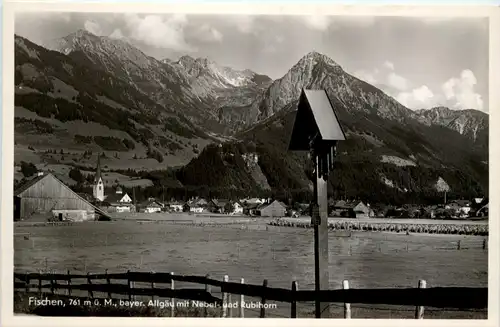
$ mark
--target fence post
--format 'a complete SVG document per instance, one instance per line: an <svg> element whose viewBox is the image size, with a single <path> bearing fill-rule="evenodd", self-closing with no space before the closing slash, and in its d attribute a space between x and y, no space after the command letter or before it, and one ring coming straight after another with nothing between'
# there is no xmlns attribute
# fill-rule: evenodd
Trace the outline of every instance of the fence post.
<svg viewBox="0 0 500 327"><path fill-rule="evenodd" d="M69 269L67 270L68 280L67 282L68 286L68 296L71 296L71 277Z"/></svg>
<svg viewBox="0 0 500 327"><path fill-rule="evenodd" d="M207 284L205 284L205 291L209 294L211 294L211 285ZM204 317L207 317L208 315L208 306L207 304L204 308ZM210 276L208 273L206 276L207 280L208 278L209 280Z"/></svg>
<svg viewBox="0 0 500 327"><path fill-rule="evenodd" d="M25 276L25 292L28 293L29 293L30 289L29 284L30 286L30 282L29 273L26 273Z"/></svg>
<svg viewBox="0 0 500 327"><path fill-rule="evenodd" d="M227 316L227 307L228 295L227 293L223 291L224 285L223 283L222 288L222 310L221 314L222 318L226 318ZM223 282L225 283L229 282L229 276L227 275L225 275L223 279Z"/></svg>
<svg viewBox="0 0 500 327"><path fill-rule="evenodd" d="M50 280L51 286L51 294L54 295L55 293L56 280L55 280L54 276L55 272L53 270L51 273L52 276Z"/></svg>
<svg viewBox="0 0 500 327"><path fill-rule="evenodd" d="M295 299L296 294L294 293L298 290L297 283L298 282L294 281L292 283L292 290L291 309L291 318L297 318L297 303Z"/></svg>
<svg viewBox="0 0 500 327"><path fill-rule="evenodd" d="M171 317L175 317L175 299L173 296L171 299ZM171 277L171 290L174 291L175 289L174 272L172 272L170 273Z"/></svg>
<svg viewBox="0 0 500 327"><path fill-rule="evenodd" d="M244 295L242 294L240 294L239 312L239 316L240 318L244 318ZM244 284L244 278L241 278L241 284Z"/></svg>
<svg viewBox="0 0 500 327"><path fill-rule="evenodd" d="M90 296L91 299L93 299L93 292L91 288L92 284L90 277L90 273L87 273L87 278L89 289L88 287L88 292Z"/></svg>
<svg viewBox="0 0 500 327"><path fill-rule="evenodd" d="M260 314L260 318L265 318L265 307L266 301L265 294L263 294L261 301L261 307ZM266 292L265 288L267 288L268 282L268 281L266 278L263 282L264 292Z"/></svg>
<svg viewBox="0 0 500 327"><path fill-rule="evenodd" d="M232 296L230 295L233 295L229 293L228 296L228 303L227 301L228 307L228 317L231 318L232 318L232 314L233 312L231 302L232 304Z"/></svg>
<svg viewBox="0 0 500 327"><path fill-rule="evenodd" d="M41 298L42 294L42 270L40 270L39 273L39 295Z"/></svg>
<svg viewBox="0 0 500 327"><path fill-rule="evenodd" d="M108 269L105 270L106 280L109 290L108 291L108 298L111 299L112 299L111 285L109 276L108 275Z"/></svg>
<svg viewBox="0 0 500 327"><path fill-rule="evenodd" d="M154 278L155 272L153 271L151 272L152 276L151 286L152 292L152 299L154 302L155 293L154 295L155 285Z"/></svg>
<svg viewBox="0 0 500 327"><path fill-rule="evenodd" d="M351 307L350 303L347 303L345 298L344 303L344 319L351 319ZM349 288L349 282L348 280L344 280L343 283L343 288L344 290L348 290Z"/></svg>
<svg viewBox="0 0 500 327"><path fill-rule="evenodd" d="M415 315L415 319L423 319L424 315L424 306L417 306L416 309ZM426 287L426 281L424 280L419 280L418 287L420 289L425 289Z"/></svg>
<svg viewBox="0 0 500 327"><path fill-rule="evenodd" d="M127 279L128 291L128 295L129 301L132 301L132 294L131 287L132 287L131 283L130 274L130 270L128 270L127 273Z"/></svg>

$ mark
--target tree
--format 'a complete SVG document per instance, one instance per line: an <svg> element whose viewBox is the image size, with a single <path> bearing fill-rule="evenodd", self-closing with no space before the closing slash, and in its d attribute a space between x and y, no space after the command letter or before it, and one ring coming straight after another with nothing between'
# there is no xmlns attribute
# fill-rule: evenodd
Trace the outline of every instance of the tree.
<svg viewBox="0 0 500 327"><path fill-rule="evenodd" d="M37 173L39 171L33 163L29 163L22 161L21 162L21 171L24 177L29 177Z"/></svg>
<svg viewBox="0 0 500 327"><path fill-rule="evenodd" d="M79 184L85 181L85 179L80 170L76 168L72 168L69 173L69 177L76 181Z"/></svg>

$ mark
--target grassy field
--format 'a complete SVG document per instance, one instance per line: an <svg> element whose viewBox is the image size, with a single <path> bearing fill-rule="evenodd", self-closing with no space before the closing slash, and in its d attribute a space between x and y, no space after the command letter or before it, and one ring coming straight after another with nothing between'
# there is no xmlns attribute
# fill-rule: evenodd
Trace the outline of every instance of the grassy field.
<svg viewBox="0 0 500 327"><path fill-rule="evenodd" d="M265 226L265 221L253 220L226 228L165 223L147 223L130 220L121 221L80 223L68 226L35 227L15 225L15 233L30 233L29 239L15 236L15 270L19 272L32 272L43 270L81 272L102 272L107 268L110 272L139 271L175 272L179 274L206 275L221 279L227 274L232 282L244 277L246 283L261 284L264 279L268 279L270 287L290 288L292 281L296 280L300 289L313 289L314 277L313 230ZM416 287L418 279L426 279L428 287L453 286L487 287L488 252L481 247L484 237L449 235L411 235L365 232L356 232L349 238L330 236L330 289L340 288L343 279L349 279L351 288ZM413 316L413 308L353 305L353 316L380 318ZM434 318L485 318L486 312L460 312L436 310ZM278 303L278 309L268 311L269 315L277 317L289 315L289 304ZM298 306L300 316L312 315L313 304L302 303ZM461 250L457 250L456 243L461 240ZM264 228L247 228L250 226L264 226ZM253 316L250 310L246 316Z"/></svg>

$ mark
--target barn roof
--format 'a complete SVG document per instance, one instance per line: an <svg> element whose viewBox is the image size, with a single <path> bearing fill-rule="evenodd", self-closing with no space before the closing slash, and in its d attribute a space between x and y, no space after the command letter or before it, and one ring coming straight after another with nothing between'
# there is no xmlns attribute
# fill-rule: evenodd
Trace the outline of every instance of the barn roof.
<svg viewBox="0 0 500 327"><path fill-rule="evenodd" d="M19 195L33 186L43 179L49 175L44 173L43 175L35 175L27 179L25 183L21 184L14 192L15 197L16 196L20 196Z"/></svg>
<svg viewBox="0 0 500 327"><path fill-rule="evenodd" d="M364 205L363 201L357 200L349 202L343 201L345 200L340 200L335 203L334 207L342 209L352 209L356 207L357 205L362 204Z"/></svg>
<svg viewBox="0 0 500 327"><path fill-rule="evenodd" d="M256 203L245 203L243 206L247 209L255 209L259 207L260 206L262 206L262 204Z"/></svg>
<svg viewBox="0 0 500 327"><path fill-rule="evenodd" d="M264 210L265 208L269 207L273 204L276 203L283 207L285 210L287 206L282 202L277 200L272 201L271 203L267 204L262 204L259 208L260 210Z"/></svg>
<svg viewBox="0 0 500 327"><path fill-rule="evenodd" d="M464 206L462 207L468 206L470 205L470 201L466 200L456 200L451 203L455 203L459 205L460 206Z"/></svg>
<svg viewBox="0 0 500 327"><path fill-rule="evenodd" d="M143 206L148 207L161 207L161 204L157 202L159 201L153 200L148 200L144 202L143 201Z"/></svg>
<svg viewBox="0 0 500 327"><path fill-rule="evenodd" d="M169 203L170 206L175 205L183 205L186 203L182 201L174 201Z"/></svg>
<svg viewBox="0 0 500 327"><path fill-rule="evenodd" d="M126 193L116 193L108 195L105 199L105 201L111 203L119 203L121 199L127 195Z"/></svg>
<svg viewBox="0 0 500 327"><path fill-rule="evenodd" d="M15 196L19 196L27 190L45 178L49 176L51 176L57 181L64 187L66 188L76 196L89 205L97 212L102 215L109 218L110 216L106 212L95 206L77 193L75 192L69 187L56 177L53 175L49 173L44 173L42 176L38 175L32 178L18 188L14 193Z"/></svg>

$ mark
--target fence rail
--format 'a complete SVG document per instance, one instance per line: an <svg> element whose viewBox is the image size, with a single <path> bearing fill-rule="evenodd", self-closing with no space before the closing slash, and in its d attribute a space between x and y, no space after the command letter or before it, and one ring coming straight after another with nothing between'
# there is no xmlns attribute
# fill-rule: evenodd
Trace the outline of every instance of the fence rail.
<svg viewBox="0 0 500 327"><path fill-rule="evenodd" d="M239 282L230 282L227 274L221 281L205 276L178 275L173 273L149 272L137 272L93 274L68 274L54 273L14 273L14 290L29 293L35 288L39 294L47 293L56 295L56 290L64 290L65 295L71 295L72 291L79 291L88 292L88 298L95 299L95 292L106 293L108 299L113 299L113 294L127 296L130 301L134 300L136 296L158 297L197 301L214 304L221 308L221 317L233 316L230 308L228 313L227 303L231 303L231 294L240 295L239 302L239 316L244 317L244 296L261 298L260 317L266 317L265 302L270 301L291 303L290 317L297 318L297 302L310 302L318 300L324 302L344 304L344 317L348 319L351 315L350 304L376 304L416 306L415 318L423 319L425 306L438 308L469 309L484 309L488 307L488 288L452 287L442 287L426 288L426 282L421 280L418 284L419 288L399 288L357 289L349 288L348 280L343 282L343 289L314 291L315 290L299 290L297 282L293 281L291 289L268 287L266 279L262 285L245 284L243 279ZM199 284L200 288L176 288L174 281ZM222 294L221 299L212 295L211 287L219 287ZM148 283L149 287L134 287L136 283ZM120 280L125 282L111 284L111 280ZM86 281L77 283L72 282L79 279ZM158 287L162 284L169 284L169 286Z"/></svg>

